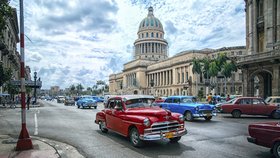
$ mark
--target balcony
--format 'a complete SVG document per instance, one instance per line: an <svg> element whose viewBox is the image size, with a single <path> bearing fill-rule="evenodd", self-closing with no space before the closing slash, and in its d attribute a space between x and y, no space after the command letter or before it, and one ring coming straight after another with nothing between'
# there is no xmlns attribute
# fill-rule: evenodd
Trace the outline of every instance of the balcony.
<svg viewBox="0 0 280 158"><path fill-rule="evenodd" d="M262 53L252 54L254 55L249 55L237 58L237 65L240 65L254 63L259 62L268 61L276 59L280 59L280 50L273 50L271 51Z"/></svg>

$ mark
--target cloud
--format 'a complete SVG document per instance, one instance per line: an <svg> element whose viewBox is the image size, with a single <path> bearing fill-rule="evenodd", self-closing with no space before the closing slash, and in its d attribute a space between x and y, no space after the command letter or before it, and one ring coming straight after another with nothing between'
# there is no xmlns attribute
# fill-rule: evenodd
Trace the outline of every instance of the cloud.
<svg viewBox="0 0 280 158"><path fill-rule="evenodd" d="M148 7L153 6L154 10L154 15L160 20L163 25L165 33L165 38L168 42L169 48L169 57L185 50L211 48L218 48L230 46L245 45L245 23L244 0L238 0L234 1L228 0L188 0L187 4L185 0L130 0L126 1L120 0L92 0L88 1L76 0L30 0L24 1L25 29L25 34L29 39L25 39L26 65L30 66L32 73L36 70L43 83L44 89L57 85L62 88L66 88L73 84L81 83L86 87L92 87L96 80L103 80L108 83L109 75L113 73L120 73L123 69L123 64L133 60L134 41L138 38L137 34L139 23L147 16L147 12ZM11 0L11 5L15 7L19 10L18 0Z"/></svg>

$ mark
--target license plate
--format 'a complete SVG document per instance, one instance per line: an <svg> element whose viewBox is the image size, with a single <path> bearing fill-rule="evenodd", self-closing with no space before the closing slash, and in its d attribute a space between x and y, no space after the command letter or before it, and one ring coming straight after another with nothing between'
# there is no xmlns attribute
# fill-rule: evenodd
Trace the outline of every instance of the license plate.
<svg viewBox="0 0 280 158"><path fill-rule="evenodd" d="M165 135L166 138L173 138L173 133L171 132L167 133Z"/></svg>

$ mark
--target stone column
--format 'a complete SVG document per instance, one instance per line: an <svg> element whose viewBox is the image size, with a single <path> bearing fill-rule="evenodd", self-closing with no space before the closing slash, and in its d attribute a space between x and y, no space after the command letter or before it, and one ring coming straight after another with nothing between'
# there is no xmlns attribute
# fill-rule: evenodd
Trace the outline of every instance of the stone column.
<svg viewBox="0 0 280 158"><path fill-rule="evenodd" d="M157 77L157 86L160 86L160 73L158 71L157 75L158 79Z"/></svg>
<svg viewBox="0 0 280 158"><path fill-rule="evenodd" d="M280 94L280 82L279 78L280 74L279 69L280 71L279 66L280 65L273 65L273 69L272 84L272 95L275 96L279 96Z"/></svg>
<svg viewBox="0 0 280 158"><path fill-rule="evenodd" d="M253 7L254 9L253 5L253 3L254 5L253 0L248 0L247 8L248 20L249 21L248 24L249 27L248 28L249 32L248 30L248 42L249 40L248 45L249 43L248 50L248 55L251 55L254 50L253 44L254 40L253 40L254 38L253 33L254 21L253 17L254 19L254 12Z"/></svg>
<svg viewBox="0 0 280 158"><path fill-rule="evenodd" d="M280 0L277 0L277 10L276 8L277 12L277 19L276 17L277 21L277 35L276 38L277 36L277 41L279 45L278 44L278 48L280 48Z"/></svg>
<svg viewBox="0 0 280 158"><path fill-rule="evenodd" d="M252 43L253 41L252 46L253 48L252 53L256 54L255 53L257 52L258 48L257 30L257 0L251 0L254 2L251 5L252 12L250 13L252 13L251 18L252 16L252 21L251 25L253 33L252 36L253 40Z"/></svg>
<svg viewBox="0 0 280 158"><path fill-rule="evenodd" d="M242 79L242 89L243 93L242 91L243 95L242 93L243 96L248 96L248 77L249 79L248 74L248 70L244 69L242 69L243 78Z"/></svg>
<svg viewBox="0 0 280 158"><path fill-rule="evenodd" d="M266 44L271 43L271 44L274 43L274 40L273 40L275 36L272 35L274 35L273 31L274 33L273 26L273 7L274 9L273 4L273 0L267 0L265 1L264 2L264 18L265 20L264 25L265 35L264 39L265 43L264 50L271 50L274 48L272 47L266 48Z"/></svg>

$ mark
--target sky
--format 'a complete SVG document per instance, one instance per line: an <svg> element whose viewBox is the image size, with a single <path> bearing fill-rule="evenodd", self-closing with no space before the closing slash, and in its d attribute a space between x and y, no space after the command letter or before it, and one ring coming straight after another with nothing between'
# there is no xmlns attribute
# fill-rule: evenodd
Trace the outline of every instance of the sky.
<svg viewBox="0 0 280 158"><path fill-rule="evenodd" d="M169 48L169 57L186 50L210 48L214 49L233 46L245 46L245 7L244 0L23 0L24 6L24 21L25 47L25 64L31 68L31 74L32 78L35 70L43 83L42 89L50 89L51 86L58 86L62 89L81 83L85 87L92 87L98 80L102 80L108 83L109 75L115 73L120 73L123 69L123 64L133 60L133 44L137 37L137 33L140 22L147 16L149 6L153 7L155 16L162 22L165 33L165 38L168 42ZM19 0L11 0L10 5L17 8L19 17Z"/></svg>

